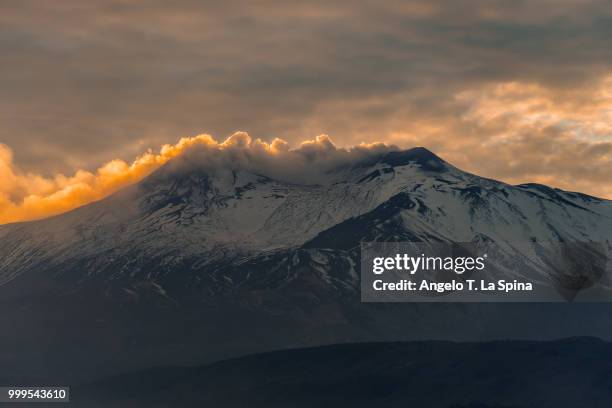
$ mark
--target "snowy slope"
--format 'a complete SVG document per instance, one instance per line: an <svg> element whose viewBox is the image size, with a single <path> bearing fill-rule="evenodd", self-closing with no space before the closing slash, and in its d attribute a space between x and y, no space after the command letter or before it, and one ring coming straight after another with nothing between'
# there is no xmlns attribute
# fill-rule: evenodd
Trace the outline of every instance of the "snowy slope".
<svg viewBox="0 0 612 408"><path fill-rule="evenodd" d="M187 277L206 281L216 269L300 247L347 250L358 246L360 240L403 240L484 241L502 243L537 241L589 241L610 243L612 239L612 202L533 184L513 186L462 172L425 149L418 148L405 151L386 153L374 159L330 172L324 184L291 184L269 175L255 174L240 168L220 167L215 169L182 164L178 158L141 182L103 200L56 217L40 221L0 226L0 283L5 283L23 273L32 272L65 275L76 281L82 281L94 276L110 281L153 280L160 282L178 273L186 279L181 285L189 285Z"/></svg>

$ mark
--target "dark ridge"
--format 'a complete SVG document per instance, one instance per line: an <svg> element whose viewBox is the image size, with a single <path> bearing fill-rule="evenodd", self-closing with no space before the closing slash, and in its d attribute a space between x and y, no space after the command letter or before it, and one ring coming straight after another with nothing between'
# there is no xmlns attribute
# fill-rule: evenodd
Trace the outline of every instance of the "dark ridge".
<svg viewBox="0 0 612 408"><path fill-rule="evenodd" d="M446 162L429 150L423 147L417 147L409 150L389 152L383 156L382 161L384 163L394 167L399 166L403 166L413 163L418 164L423 170L435 172L444 172L448 170L446 164Z"/></svg>
<svg viewBox="0 0 612 408"><path fill-rule="evenodd" d="M422 240L404 227L401 220L397 216L402 210L414 209L421 204L412 199L410 195L402 192L392 197L387 201L369 212L353 218L348 219L318 234L312 239L304 244L303 248L328 248L347 250L357 247L362 240L367 241L375 240L381 229L385 228L385 236L397 236L397 241L420 241Z"/></svg>
<svg viewBox="0 0 612 408"><path fill-rule="evenodd" d="M537 190L552 195L562 193L581 200L590 202L595 201L600 202L605 200L601 198L578 192L559 190L561 189L552 188L548 186L536 183L526 183L515 186L521 188L529 188Z"/></svg>
<svg viewBox="0 0 612 408"><path fill-rule="evenodd" d="M516 186L522 188L534 189L542 192L550 196L554 196L556 194L555 189L545 185L536 183L526 183L522 184Z"/></svg>
<svg viewBox="0 0 612 408"><path fill-rule="evenodd" d="M460 343L436 341L345 344L303 349L286 350L248 356L199 367L158 369L115 377L73 390L70 403L76 407L128 406L136 408L215 406L224 407L376 407L486 408L571 407L609 408L611 400L609 378L612 373L609 362L612 357L612 344L589 338L574 338L548 342L524 341L499 341L480 343Z"/></svg>
<svg viewBox="0 0 612 408"><path fill-rule="evenodd" d="M358 184L372 180L380 176L381 174L379 170L375 170L375 171L370 173L362 178L357 182Z"/></svg>
<svg viewBox="0 0 612 408"><path fill-rule="evenodd" d="M551 201L560 203L589 212L593 212L592 211L569 200L562 196L562 194L569 194L561 190L552 188L548 186L540 184L534 183L528 183L524 184L518 185L516 187L529 190L530 189L535 190L546 195L543 197L539 195L538 196ZM593 197L592 200L597 201L602 201ZM584 198L581 197L584 202ZM568 193L571 195L573 193Z"/></svg>

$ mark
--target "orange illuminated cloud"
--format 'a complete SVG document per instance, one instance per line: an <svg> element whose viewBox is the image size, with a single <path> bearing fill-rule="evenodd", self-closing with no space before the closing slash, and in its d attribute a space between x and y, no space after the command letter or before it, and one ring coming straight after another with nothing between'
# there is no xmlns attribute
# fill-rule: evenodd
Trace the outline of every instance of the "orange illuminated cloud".
<svg viewBox="0 0 612 408"><path fill-rule="evenodd" d="M550 89L535 83L511 82L482 87L478 89L465 91L456 96L465 109L461 119L476 131L477 137L466 137L470 142L467 154L457 154L456 163L460 166L464 164L475 171L513 183L536 182L604 197L612 198L612 77L606 77L588 87L563 91Z"/></svg>
<svg viewBox="0 0 612 408"><path fill-rule="evenodd" d="M4 145L0 145L0 223L4 223L41 218L64 212L82 205L102 198L116 191L122 187L138 181L189 147L196 144L214 144L216 143L209 135L184 138L174 145L164 145L157 154L147 152L129 164L121 160L113 160L103 165L94 172L79 170L69 177L60 174L48 179L39 175L20 172L13 164L11 149Z"/></svg>
<svg viewBox="0 0 612 408"><path fill-rule="evenodd" d="M289 173L294 170L301 174L306 167L299 167L300 162L305 165L309 163L320 167L326 163L332 165L340 160L350 160L357 155L361 155L386 149L395 148L379 143L363 144L350 149L337 148L326 135L319 136L314 140L303 142L296 150L290 150L288 143L280 139L267 143L259 139L253 140L245 132L237 132L223 142L218 142L209 135L182 138L174 145L164 145L157 154L150 151L137 158L131 163L120 160L113 160L105 164L93 172L79 170L69 177L60 174L50 178L46 178L39 175L20 172L14 165L11 150L6 146L0 144L0 224L43 218L64 212L105 197L123 187L137 182L170 160L180 155L193 146L201 145L213 153L207 158L212 161L224 151L246 152L250 161L269 162L269 167L280 173ZM283 171L279 172L280 166L284 166Z"/></svg>

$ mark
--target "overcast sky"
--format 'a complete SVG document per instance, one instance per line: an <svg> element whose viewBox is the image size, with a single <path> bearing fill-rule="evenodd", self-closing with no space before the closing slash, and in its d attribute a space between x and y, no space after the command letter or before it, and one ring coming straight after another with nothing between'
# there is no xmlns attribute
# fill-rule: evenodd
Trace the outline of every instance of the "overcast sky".
<svg viewBox="0 0 612 408"><path fill-rule="evenodd" d="M15 173L52 177L59 172L69 175L80 169L93 170L113 159L131 160L148 149L177 141L180 137L208 133L222 140L239 129L267 141L279 137L293 144L327 133L339 147L364 142L381 141L405 147L424 145L457 166L476 173L514 183L535 181L612 198L612 3L608 1L570 0L538 1L331 1L311 2L225 1L0 0L0 143L4 144L4 167Z"/></svg>

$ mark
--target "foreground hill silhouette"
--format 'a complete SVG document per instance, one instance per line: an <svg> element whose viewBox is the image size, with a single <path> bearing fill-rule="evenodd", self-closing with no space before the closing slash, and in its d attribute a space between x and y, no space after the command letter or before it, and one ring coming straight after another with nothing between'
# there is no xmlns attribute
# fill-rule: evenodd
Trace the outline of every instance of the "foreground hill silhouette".
<svg viewBox="0 0 612 408"><path fill-rule="evenodd" d="M589 338L575 338L550 342L500 341L485 343L428 342L353 344L274 352L225 361L203 367L187 368L161 368L115 377L73 390L73 407L129 406L135 408L214 406L219 407L369 407L494 408L511 407L518 408L609 407L612 398L609 379L612 375L612 344Z"/></svg>

